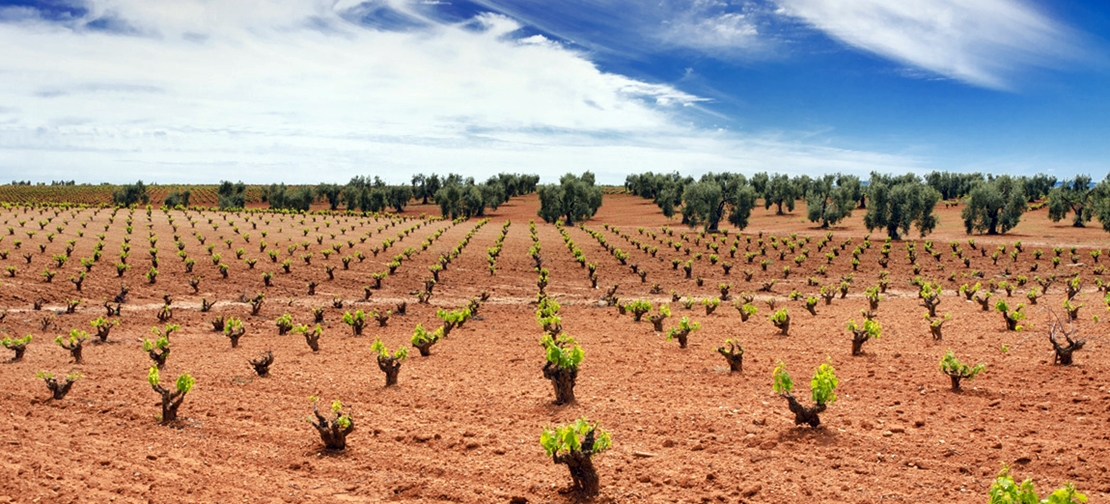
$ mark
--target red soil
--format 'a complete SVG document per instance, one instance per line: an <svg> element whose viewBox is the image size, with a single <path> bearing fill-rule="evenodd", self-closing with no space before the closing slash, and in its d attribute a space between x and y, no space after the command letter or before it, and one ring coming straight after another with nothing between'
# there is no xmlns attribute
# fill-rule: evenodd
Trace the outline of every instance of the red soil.
<svg viewBox="0 0 1110 504"><path fill-rule="evenodd" d="M673 303L669 328L683 315L702 323L687 349L605 306L554 226L536 223L545 266L553 279L546 290L562 303L563 326L586 350L572 406L554 406L552 386L541 375L543 356L534 314L535 282L527 223L537 209L534 195L502 206L441 275L429 306L414 299L438 254L453 249L478 222L429 222L376 257L369 249L420 221L416 218L378 232L389 221L346 217L254 215L199 214L171 212L202 283L193 295L165 213L154 212L149 222L158 240L160 274L152 285L142 277L150 267L146 212L135 211L127 283L132 291L107 345L86 344L84 363L77 365L51 340L105 313L100 305L120 288L115 269L128 211L120 211L106 233L109 210L63 211L31 239L25 234L54 211L15 209L0 215L16 231L0 242L17 274L2 278L0 305L9 311L0 325L8 336L35 335L23 362L1 364L0 437L0 501L302 502L337 501L573 502L568 471L547 458L537 440L542 428L586 416L612 433L613 448L594 458L602 481L600 502L983 502L1001 463L1010 464L1017 478L1033 477L1043 494L1071 480L1096 503L1110 494L1107 429L1110 424L1106 322L1092 322L1104 306L1087 246L1106 240L1103 231L1054 225L1035 212L1012 235L973 238L990 252L1021 238L1026 248L1016 262L1003 254L996 265L968 246L955 210L941 210L942 226L931 237L945 270L917 244L922 278L938 280L944 289L938 313L951 313L942 341L933 342L910 280L914 275L901 242L890 253L890 286L877 311L883 338L864 344L864 356L852 357L846 322L867 306L862 290L878 280L879 233L873 234L847 298L819 304L813 317L787 293L817 294L806 277L834 287L850 272L851 249L864 243L860 214L833 230L833 244L853 239L821 276L815 273L830 249L815 250L825 232L801 220L804 209L782 217L759 208L744 235L809 236L810 257L800 267L768 246L769 270L744 260L745 239L740 244L728 275L708 262L707 239L693 246L694 233L660 216L650 201L610 195L598 215L586 225L648 272L644 284L583 229L567 228L570 237L598 267L601 288L619 283L619 298L670 302L670 291L699 300L716 295L718 283L731 282L733 297L776 277L773 293L757 293L758 313L745 324L728 301L711 315ZM1055 366L1046 331L1065 298L1061 281L1027 311L1032 330L1008 333L998 312L984 312L956 292L972 270L981 270L984 287L1007 267L1030 280L1014 292L1011 307L1033 286L1033 275L1082 275L1081 335L1089 340L1072 367ZM493 294L479 315L433 348L430 358L412 353L401 369L399 386L386 389L369 347L379 337L391 348L407 346L414 326L437 327L436 309L460 307L484 289ZM186 370L197 379L174 426L157 425L158 398L145 380L150 361L139 345L158 322L163 293L173 297L173 349L161 378L166 385ZM798 398L809 404L808 379L816 365L831 360L839 377L838 398L822 415L821 428L795 427L785 401L771 391L771 370L779 359L789 364ZM342 401L357 425L345 453L328 454L307 421L313 395ZM298 335L277 336L274 319L286 312L306 324L317 306L327 306L320 353L313 354ZM406 300L409 312L355 338L341 320L343 310L389 308ZM965 362L987 364L986 371L955 394L936 365L948 348ZM671 267L670 259L689 257L666 246L660 225L688 234L702 288ZM442 237L403 263L365 303L362 290L393 256L443 228ZM84 374L65 399L53 402L35 371ZM240 316L249 329L236 350L209 327L215 315ZM106 232L104 254L78 293L66 279L81 269L78 258L91 256L100 232ZM730 374L723 358L713 351L727 338L739 339L745 350L744 372ZM512 220L495 275L490 277L485 257L506 219ZM789 336L781 336L768 320L771 296L793 316ZM276 358L269 377L259 379L246 361L271 348ZM293 261L290 275L257 250L263 229L270 247ZM195 233L202 232L231 269L223 280ZM1059 269L1053 270L1051 245L1079 243L1076 267L1065 249ZM311 265L285 248L303 240L310 240ZM63 253L67 240L76 240L71 261L56 269L51 255ZM969 269L951 255L948 242L956 239L972 263ZM238 299L266 293L260 316ZM343 271L339 257L358 251L368 257ZM355 245L325 259L320 250L349 240ZM233 256L239 247L259 262L253 271ZM58 314L69 297L83 300L74 314ZM199 313L201 298L219 301L211 313ZM434 214L434 207L416 205L405 215ZM44 268L61 270L51 284L39 277ZM630 242L659 247L655 259ZM274 286L262 287L263 271L274 272ZM235 224L251 234L250 244L231 230ZM66 228L48 243L44 235L60 224ZM48 300L42 312L30 309L38 296ZM319 282L315 297L306 295L309 281ZM335 280L328 281L324 266L335 266ZM334 296L344 300L344 309L331 308ZM219 236L234 237L230 250ZM648 294L655 282L664 294ZM41 317L54 316L41 331Z"/></svg>

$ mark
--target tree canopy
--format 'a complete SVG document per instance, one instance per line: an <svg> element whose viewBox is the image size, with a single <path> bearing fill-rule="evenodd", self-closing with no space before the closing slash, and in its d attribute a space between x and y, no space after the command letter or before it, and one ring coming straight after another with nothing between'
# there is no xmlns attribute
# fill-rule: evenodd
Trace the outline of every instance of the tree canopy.
<svg viewBox="0 0 1110 504"><path fill-rule="evenodd" d="M1026 196L1024 192L1024 182L1020 179L1004 175L988 181L977 182L970 191L966 199L966 205L961 214L964 221L965 229L968 234L975 232L991 234L1005 233L1016 226L1027 207Z"/></svg>
<svg viewBox="0 0 1110 504"><path fill-rule="evenodd" d="M703 225L706 231L718 231L720 221L728 210L728 222L741 230L747 227L751 212L755 204L756 194L754 188L749 185L745 177L738 174L722 173L718 174L706 174L697 182L686 185L682 197L683 202L682 211L685 221L691 226Z"/></svg>
<svg viewBox="0 0 1110 504"><path fill-rule="evenodd" d="M872 172L868 190L870 200L864 219L864 223L868 230L885 229L890 239L900 239L902 234L909 232L911 225L916 226L923 237L936 227L937 218L932 212L940 197L940 193L922 182L912 173L897 177L879 174Z"/></svg>
<svg viewBox="0 0 1110 504"><path fill-rule="evenodd" d="M761 195L764 199L764 203L765 209L769 209L772 205L776 205L776 215L780 215L784 214L783 207L786 207L787 211L793 212L795 205L796 199L805 194L800 189L799 184L791 180L786 174L776 174L768 179Z"/></svg>
<svg viewBox="0 0 1110 504"><path fill-rule="evenodd" d="M850 216L862 192L860 178L851 175L829 174L817 179L813 179L806 194L807 218L812 222L821 222L821 228L827 228Z"/></svg>
<svg viewBox="0 0 1110 504"><path fill-rule="evenodd" d="M220 184L217 191L218 195L218 207L222 210L244 208L246 203L245 194L246 188L245 184L241 181L234 183L224 180Z"/></svg>
<svg viewBox="0 0 1110 504"><path fill-rule="evenodd" d="M149 195L147 189L141 179L134 184L128 184L120 187L113 191L113 204L121 206L129 206L140 203L146 205L149 201Z"/></svg>
<svg viewBox="0 0 1110 504"><path fill-rule="evenodd" d="M1091 183L1091 176L1079 175L1072 179L1066 180L1059 186L1052 189L1048 192L1048 216L1055 223L1067 217L1069 212L1073 214L1072 226L1077 227L1085 227L1086 223L1090 221L1093 215L1093 202L1092 197L1094 193Z"/></svg>
<svg viewBox="0 0 1110 504"><path fill-rule="evenodd" d="M538 215L547 222L553 222L561 219L568 225L572 225L576 222L588 219L594 215L602 203L602 188L595 185L595 176L588 171L579 176L569 173L560 178L560 183L539 186L538 191L541 205Z"/></svg>

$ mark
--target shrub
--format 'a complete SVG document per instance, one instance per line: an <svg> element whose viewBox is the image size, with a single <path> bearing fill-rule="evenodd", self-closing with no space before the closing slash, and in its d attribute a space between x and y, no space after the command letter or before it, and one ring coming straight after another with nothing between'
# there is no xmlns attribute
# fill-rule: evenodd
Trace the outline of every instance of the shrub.
<svg viewBox="0 0 1110 504"><path fill-rule="evenodd" d="M585 418L580 418L573 423L553 428L545 428L539 441L549 456L553 458L554 463L567 465L572 477L574 489L589 497L596 496L599 492L599 480L591 459L593 455L603 452L611 446L611 438L609 433L588 422Z"/></svg>
<svg viewBox="0 0 1110 504"><path fill-rule="evenodd" d="M14 339L10 337L6 337L0 340L0 344L6 348L15 352L15 354L9 362L18 362L22 359L26 350L26 346L32 341L33 337L30 333L22 338Z"/></svg>
<svg viewBox="0 0 1110 504"><path fill-rule="evenodd" d="M1049 331L1049 339L1054 349L1054 364L1065 365L1071 365L1073 362L1073 352L1082 349L1086 342L1086 339L1073 339L1072 337L1076 335L1079 329L1071 327L1071 323L1066 330L1057 318L1053 323ZM1063 346L1057 341L1057 332L1062 333L1068 344L1067 346Z"/></svg>
<svg viewBox="0 0 1110 504"><path fill-rule="evenodd" d="M960 362L954 355L952 351L948 350L940 362L939 366L941 371L951 378L952 391L959 392L961 380L965 379L970 380L975 378L979 373L985 369L985 364L980 363L974 366L969 366Z"/></svg>
<svg viewBox="0 0 1110 504"><path fill-rule="evenodd" d="M314 329L310 331L307 325L299 325L294 327L293 331L303 335L308 345L314 353L319 351L319 346L318 342L322 332L321 325L317 324Z"/></svg>
<svg viewBox="0 0 1110 504"><path fill-rule="evenodd" d="M715 297L702 300L702 303L705 307L705 311L707 316L711 315L720 304L720 298Z"/></svg>
<svg viewBox="0 0 1110 504"><path fill-rule="evenodd" d="M811 380L811 396L814 406L810 407L803 407L792 395L793 382L786 369L786 365L779 360L773 372L774 385L773 390L788 401L789 408L795 415L795 425L809 424L813 428L820 426L819 414L825 410L827 406L836 400L835 389L838 384L834 368L828 363L821 364L816 370L814 376Z"/></svg>
<svg viewBox="0 0 1110 504"><path fill-rule="evenodd" d="M345 312L343 316L343 322L351 327L354 335L357 336L361 335L365 326L366 316L363 310L357 310L354 312Z"/></svg>
<svg viewBox="0 0 1110 504"><path fill-rule="evenodd" d="M548 297L543 297L538 303L536 313L537 321L546 333L556 337L562 331L561 318L558 314L560 309L559 303L552 298Z"/></svg>
<svg viewBox="0 0 1110 504"><path fill-rule="evenodd" d="M625 308L633 313L634 322L640 322L645 314L652 310L652 304L648 301L642 299L634 301L628 303Z"/></svg>
<svg viewBox="0 0 1110 504"><path fill-rule="evenodd" d="M1032 480L1028 478L1018 485L1010 474L1008 467L1004 466L989 489L989 504L1035 504L1039 503L1052 504L1079 504L1087 502L1087 497L1076 490L1073 484L1069 482L1063 487L1055 491L1044 499L1039 499Z"/></svg>
<svg viewBox="0 0 1110 504"><path fill-rule="evenodd" d="M881 337L881 326L877 321L870 319L866 319L862 325L858 324L853 320L850 320L846 328L853 333L852 348L852 355L857 356L862 354L862 347L864 343L870 339L877 339Z"/></svg>
<svg viewBox="0 0 1110 504"><path fill-rule="evenodd" d="M411 341L412 345L417 348L421 356L429 356L431 347L443 337L443 328L441 327L432 332L426 331L420 323L416 325Z"/></svg>
<svg viewBox="0 0 1110 504"><path fill-rule="evenodd" d="M240 318L229 317L224 324L223 329L223 333L230 339L232 348L237 348L239 340L245 333L246 329Z"/></svg>
<svg viewBox="0 0 1110 504"><path fill-rule="evenodd" d="M148 353L148 356L155 362L155 366L159 369L163 368L170 352L170 343L167 336L163 336L154 341L144 339L142 345L143 350Z"/></svg>
<svg viewBox="0 0 1110 504"><path fill-rule="evenodd" d="M864 293L869 303L869 310L876 310L878 306L881 299L880 292L880 287L877 285L870 287L866 288Z"/></svg>
<svg viewBox="0 0 1110 504"><path fill-rule="evenodd" d="M395 352L391 354L379 338L371 345L371 351L377 353L377 360L379 367L386 375L386 387L396 385L401 364L407 357L407 349L403 347L398 348Z"/></svg>
<svg viewBox="0 0 1110 504"><path fill-rule="evenodd" d="M70 351L75 363L79 364L83 361L82 354L83 344L89 337L87 332L76 329L72 329L68 337L63 335L57 336L54 342L64 349Z"/></svg>
<svg viewBox="0 0 1110 504"><path fill-rule="evenodd" d="M278 335L286 335L289 331L293 329L294 325L291 314L286 313L276 319L275 323L278 329Z"/></svg>
<svg viewBox="0 0 1110 504"><path fill-rule="evenodd" d="M717 352L724 356L730 367L730 372L742 372L743 358L744 350L737 340L730 339L726 339L725 346L716 348Z"/></svg>
<svg viewBox="0 0 1110 504"><path fill-rule="evenodd" d="M392 315L392 311L387 310L380 312L374 310L370 310L369 315L371 316L377 321L380 327L387 327L388 322Z"/></svg>
<svg viewBox="0 0 1110 504"><path fill-rule="evenodd" d="M935 282L926 282L921 283L921 288L919 292L919 296L922 301L922 306L928 309L930 317L936 317L936 308L941 301L942 287Z"/></svg>
<svg viewBox="0 0 1110 504"><path fill-rule="evenodd" d="M354 423L350 416L342 412L342 403L338 400L333 401L331 407L332 411L335 415L334 419L329 420L319 413L317 405L318 398L312 397L314 419L310 416L308 420L318 432L327 450L340 451L346 449L346 437L354 428Z"/></svg>
<svg viewBox="0 0 1110 504"><path fill-rule="evenodd" d="M268 376L270 366L272 365L274 358L272 351L268 351L260 354L258 358L249 360L249 362L260 377Z"/></svg>
<svg viewBox="0 0 1110 504"><path fill-rule="evenodd" d="M148 381L154 390L160 394L162 401L161 405L162 411L160 418L160 423L167 424L177 419L177 412L186 394L191 391L195 383L195 379L188 373L183 374L178 377L175 384L175 390L171 391L165 388L160 385L160 375L157 367L151 367L148 374Z"/></svg>
<svg viewBox="0 0 1110 504"><path fill-rule="evenodd" d="M54 375L45 371L38 371L35 376L43 380L52 393L51 400L62 400L69 391L72 385L83 376L76 372L72 372L66 375L64 383L60 383L55 379Z"/></svg>
<svg viewBox="0 0 1110 504"><path fill-rule="evenodd" d="M677 326L670 329L667 334L667 340L675 339L679 340L680 348L686 348L687 344L688 335L692 332L700 329L700 323L696 322L691 322L688 317L684 316L679 322Z"/></svg>
<svg viewBox="0 0 1110 504"><path fill-rule="evenodd" d="M672 315L668 305L663 304L659 306L657 313L651 315L649 318L653 325L653 329L657 332L663 332L663 324L664 320Z"/></svg>
<svg viewBox="0 0 1110 504"><path fill-rule="evenodd" d="M548 334L543 336L540 343L545 348L546 362L543 368L543 376L552 382L556 396L555 404L560 405L575 401L574 390L579 365L584 358L584 352L572 336L562 334L555 338Z"/></svg>
<svg viewBox="0 0 1110 504"><path fill-rule="evenodd" d="M944 317L931 318L927 312L924 316L925 320L929 321L931 334L935 341L940 341L942 338L942 327L944 323L951 319L951 314L945 314Z"/></svg>
<svg viewBox="0 0 1110 504"><path fill-rule="evenodd" d="M464 323L470 318L471 312L467 307L462 309L449 311L441 309L437 309L437 317L443 320L443 337L446 338L453 329L457 327L461 328Z"/></svg>
<svg viewBox="0 0 1110 504"><path fill-rule="evenodd" d="M1006 300L999 300L995 305L995 309L1003 315L1008 330L1013 331L1022 331L1024 327L1018 324L1021 320L1025 319L1026 315L1022 310L1025 305L1019 304L1012 312L1010 309L1005 301Z"/></svg>
<svg viewBox="0 0 1110 504"><path fill-rule="evenodd" d="M784 307L773 314L770 318L771 321L776 328L780 329L780 333L785 336L789 334L788 333L790 322L790 317L787 308Z"/></svg>
<svg viewBox="0 0 1110 504"><path fill-rule="evenodd" d="M816 314L815 308L818 302L819 298L815 296L807 296L805 300L805 306L806 310L810 312L814 317Z"/></svg>
<svg viewBox="0 0 1110 504"><path fill-rule="evenodd" d="M265 294L259 291L254 297L250 299L251 311L251 316L257 316L264 302Z"/></svg>
<svg viewBox="0 0 1110 504"><path fill-rule="evenodd" d="M746 322L750 317L752 315L756 314L758 311L757 307L749 302L744 303L738 302L734 305L739 313L741 318L742 322Z"/></svg>

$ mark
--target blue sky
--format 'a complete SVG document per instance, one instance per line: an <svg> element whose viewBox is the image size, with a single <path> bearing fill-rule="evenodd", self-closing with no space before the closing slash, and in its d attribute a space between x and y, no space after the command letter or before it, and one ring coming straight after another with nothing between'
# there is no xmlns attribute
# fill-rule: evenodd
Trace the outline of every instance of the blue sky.
<svg viewBox="0 0 1110 504"><path fill-rule="evenodd" d="M0 0L0 179L177 182L344 182L354 175L377 175L392 182L407 181L413 173L455 172L482 178L498 172L538 173L548 182L567 172L593 171L603 183L620 184L626 175L649 170L697 175L709 171L812 173L924 172L939 170L1105 176L1110 152L1109 6L1099 1L1030 2L1015 0L662 0L650 3L637 0L376 0L241 0Z"/></svg>

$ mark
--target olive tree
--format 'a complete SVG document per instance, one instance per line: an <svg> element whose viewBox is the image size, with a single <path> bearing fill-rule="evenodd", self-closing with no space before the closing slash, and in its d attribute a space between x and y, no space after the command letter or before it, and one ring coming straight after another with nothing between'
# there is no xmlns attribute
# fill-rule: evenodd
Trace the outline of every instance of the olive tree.
<svg viewBox="0 0 1110 504"><path fill-rule="evenodd" d="M706 174L698 182L687 185L683 192L683 204L682 211L685 221L691 226L703 225L706 231L715 232L728 209L728 222L741 230L747 227L751 211L755 204L756 194L743 175L724 173L719 174Z"/></svg>
<svg viewBox="0 0 1110 504"><path fill-rule="evenodd" d="M592 217L602 203L602 188L595 185L595 179L593 173L586 171L580 177L569 173L561 177L559 184L542 185L538 189L541 207L537 214L547 222L553 222L562 218L567 225L572 225L576 222Z"/></svg>
<svg viewBox="0 0 1110 504"><path fill-rule="evenodd" d="M858 177L847 175L834 175L828 174L810 182L810 186L806 194L807 218L812 222L821 222L821 228L827 228L850 216L858 199L858 195L861 190Z"/></svg>
<svg viewBox="0 0 1110 504"><path fill-rule="evenodd" d="M940 193L920 181L916 175L910 174L895 178L890 176L872 173L868 191L870 200L864 219L864 223L868 230L885 229L889 237L896 240L901 239L901 234L909 232L911 225L916 226L923 237L937 226L937 218L933 213L934 208L940 198Z"/></svg>
<svg viewBox="0 0 1110 504"><path fill-rule="evenodd" d="M218 190L218 207L222 210L244 208L246 203L245 198L246 185L241 181L233 184L229 181L221 181Z"/></svg>
<svg viewBox="0 0 1110 504"><path fill-rule="evenodd" d="M1027 203L1022 180L1004 175L991 180L979 182L972 187L966 199L966 205L961 213L967 234L971 234L973 231L992 235L1006 232L1016 226L1027 207Z"/></svg>
<svg viewBox="0 0 1110 504"><path fill-rule="evenodd" d="M1072 179L1064 181L1061 185L1050 190L1048 194L1048 215L1053 222L1057 222L1067 217L1070 211L1073 215L1072 226L1077 227L1085 227L1086 223L1090 221L1093 215L1093 204L1092 197L1094 193L1091 183L1091 176L1080 175Z"/></svg>
<svg viewBox="0 0 1110 504"><path fill-rule="evenodd" d="M773 205L777 205L776 215L784 215L783 208L784 204L788 212L793 212L796 200L800 196L805 194L799 191L800 184L795 183L786 174L776 174L768 180L762 195L764 199L764 203L765 209L769 209Z"/></svg>

